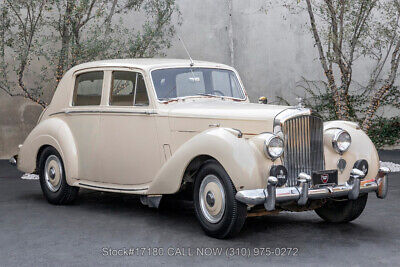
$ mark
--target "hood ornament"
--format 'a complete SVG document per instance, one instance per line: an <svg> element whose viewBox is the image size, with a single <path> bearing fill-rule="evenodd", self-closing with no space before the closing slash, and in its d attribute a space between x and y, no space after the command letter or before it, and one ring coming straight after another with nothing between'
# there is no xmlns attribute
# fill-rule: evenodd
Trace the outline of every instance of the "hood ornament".
<svg viewBox="0 0 400 267"><path fill-rule="evenodd" d="M303 98L299 97L295 99L299 102L298 103L297 107L300 108L304 108Z"/></svg>

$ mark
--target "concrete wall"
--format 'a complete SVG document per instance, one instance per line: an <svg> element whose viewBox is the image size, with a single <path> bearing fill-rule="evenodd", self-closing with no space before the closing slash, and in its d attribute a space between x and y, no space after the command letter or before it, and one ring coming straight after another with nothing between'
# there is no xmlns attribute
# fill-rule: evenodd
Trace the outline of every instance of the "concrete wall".
<svg viewBox="0 0 400 267"><path fill-rule="evenodd" d="M293 91L296 83L303 76L313 79L323 78L320 65L316 60L316 51L313 46L312 37L304 26L308 22L306 16L288 16L286 9L274 4L273 9L264 10L266 0L254 0L250 1L232 0L232 11L233 65L240 73L250 97L254 101L264 94L272 100L278 95L294 100ZM202 1L189 1L182 0L178 2L182 12L183 20L182 26L178 28L178 32L185 42L193 58L197 59L214 61L232 65L229 32L230 25L229 20L230 11L229 6L229 0L214 1L210 0ZM168 52L168 57L187 57L178 40L174 40L172 48Z"/></svg>
<svg viewBox="0 0 400 267"><path fill-rule="evenodd" d="M0 93L0 158L8 158L17 152L18 145L22 143L31 130L33 129L42 110L42 107L20 97L10 97L1 92Z"/></svg>
<svg viewBox="0 0 400 267"><path fill-rule="evenodd" d="M274 8L265 10L265 0L252 0L248 1L238 0L177 0L182 14L182 25L177 28L177 32L184 40L193 58L224 63L236 67L239 72L252 101L256 101L260 95L266 95L272 103L277 95L294 101L295 94L301 94L301 90L295 88L295 84L303 77L316 80L323 79L323 74L319 63L311 34L307 30L308 20L306 14L295 16L289 15L287 10L276 4ZM10 98L0 91L0 158L7 158L15 152L18 144L22 143L26 136L34 126L41 108L21 98ZM172 46L166 53L169 58L186 58L187 56L178 39L174 38ZM366 64L354 75L361 80L365 80L370 65ZM125 18L128 23L135 23L137 17ZM273 1L279 4L279 0Z"/></svg>

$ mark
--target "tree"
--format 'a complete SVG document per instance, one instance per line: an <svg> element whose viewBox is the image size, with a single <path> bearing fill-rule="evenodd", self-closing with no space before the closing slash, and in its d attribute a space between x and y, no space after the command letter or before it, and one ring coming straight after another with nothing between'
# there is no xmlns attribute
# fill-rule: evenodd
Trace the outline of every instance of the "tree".
<svg viewBox="0 0 400 267"><path fill-rule="evenodd" d="M41 0L5 0L0 6L0 65L1 71L0 88L11 96L24 96L46 108L47 104L43 99L43 93L46 88L54 92L65 71L77 64L88 61L103 59L127 57L152 57L170 46L170 41L175 32L175 28L172 24L172 17L176 13L179 21L180 14L174 0ZM146 19L141 24L141 28L135 29L124 21L124 16L139 13L144 14ZM25 84L25 80L29 80L29 84L34 85L28 88ZM39 72L37 66L41 66Z"/></svg>
<svg viewBox="0 0 400 267"><path fill-rule="evenodd" d="M398 73L400 58L400 29L399 25L400 13L400 0L299 0L296 2L287 0L284 5L297 14L304 11L307 15L311 31L319 57L319 61L324 73L326 81L309 81L305 78L302 86L311 97L308 100L310 105L316 105L320 108L329 104L320 101L330 102L335 105L329 110L335 112L329 117L344 120L355 120L359 122L363 130L368 131L376 118L378 108L384 105L399 107L399 91L395 83ZM355 81L353 77L354 70L363 64L369 64L373 67L368 80L362 81Z"/></svg>
<svg viewBox="0 0 400 267"><path fill-rule="evenodd" d="M0 26L1 38L1 52L2 72L0 84L0 88L11 96L23 96L43 106L47 105L44 101L40 99L40 88L27 88L24 82L24 75L31 61L32 54L34 53L37 43L36 37L43 23L43 13L48 1L30 1L32 2L4 0L6 1L0 5L1 13L1 22ZM13 65L8 64L7 57L11 49L14 53L10 56L15 61ZM16 82L9 79L9 69L12 69L16 77ZM13 88L18 86L21 92L15 93Z"/></svg>

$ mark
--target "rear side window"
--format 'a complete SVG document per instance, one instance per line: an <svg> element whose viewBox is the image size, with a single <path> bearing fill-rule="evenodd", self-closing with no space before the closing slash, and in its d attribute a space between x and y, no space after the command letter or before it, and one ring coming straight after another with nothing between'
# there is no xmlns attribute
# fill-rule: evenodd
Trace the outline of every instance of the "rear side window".
<svg viewBox="0 0 400 267"><path fill-rule="evenodd" d="M128 106L137 105L146 106L149 104L146 87L144 81L142 74L134 72L120 71L114 71L112 77L112 89L110 97L110 106Z"/></svg>
<svg viewBox="0 0 400 267"><path fill-rule="evenodd" d="M101 101L101 97L103 84L103 75L104 75L102 71L96 71L94 72L89 72L77 75L75 83L74 95L73 100L73 106L85 106L100 105Z"/></svg>

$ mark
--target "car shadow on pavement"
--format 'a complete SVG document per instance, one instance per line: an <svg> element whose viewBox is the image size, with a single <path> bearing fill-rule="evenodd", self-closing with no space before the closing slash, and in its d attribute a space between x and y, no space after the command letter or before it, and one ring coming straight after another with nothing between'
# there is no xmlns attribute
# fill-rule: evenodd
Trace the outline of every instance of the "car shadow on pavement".
<svg viewBox="0 0 400 267"><path fill-rule="evenodd" d="M56 206L49 204L39 190L40 185L36 185L38 190L29 190L18 195L18 202L29 203L43 212L56 215L61 221L65 216L77 221L84 217L87 221L79 228L83 231L94 223L103 225L112 224L128 227L134 223L146 227L150 226L147 230L151 231L155 222L160 229L166 229L176 235L189 235L202 239L206 238L197 221L194 211L192 202L167 198L162 201L159 209L150 208L141 204L139 197L134 195L102 192L81 189L78 199L74 204L66 206ZM354 245L358 242L371 243L376 239L390 238L390 234L385 229L373 227L366 219L361 223L357 220L351 223L343 224L333 224L324 222L313 211L299 212L282 212L278 214L247 218L246 222L240 234L231 240L235 245L245 241L250 246L257 246L257 241L253 245L254 240L263 240L262 236L268 239L269 245L280 246L288 246L288 240L300 246L302 242L316 242L322 246L329 246L334 235L334 240L343 246ZM364 236L368 232L368 239Z"/></svg>
<svg viewBox="0 0 400 267"><path fill-rule="evenodd" d="M85 190L81 190L80 195L74 206L89 216L92 214L105 214L118 218L123 218L128 220L133 217L151 221L156 220L158 225L168 227L172 225L182 231L190 231L193 235L193 225L195 225L200 229L195 216L192 202L179 200L170 199L162 201L159 209L152 208L142 205L138 196ZM238 240L245 239L251 239L251 236L263 234L270 239L281 239L282 235L299 238L299 233L302 233L300 238L309 238L325 240L331 235L335 235L338 238L342 237L347 240L349 235L356 239L362 237L362 233L369 233L369 236L378 236L382 234L379 230L362 225L356 222L344 224L339 224L327 223L323 221L312 211L302 212L303 213L287 212L279 213L281 214L247 218L246 223L242 231L237 237ZM33 196L35 200L39 199L39 195ZM198 231L201 236L204 233Z"/></svg>

